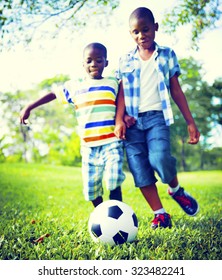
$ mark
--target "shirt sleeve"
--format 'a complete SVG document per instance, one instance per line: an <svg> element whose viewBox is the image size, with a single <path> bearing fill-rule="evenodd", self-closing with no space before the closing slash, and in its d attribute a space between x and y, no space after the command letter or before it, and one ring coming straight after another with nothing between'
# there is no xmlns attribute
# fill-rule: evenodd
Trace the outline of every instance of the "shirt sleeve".
<svg viewBox="0 0 222 280"><path fill-rule="evenodd" d="M64 84L65 85L54 86L53 91L55 94L59 102L59 103L64 104L74 103L73 100L73 92L74 94L73 87L71 81L69 81Z"/></svg>
<svg viewBox="0 0 222 280"><path fill-rule="evenodd" d="M122 68L128 63L125 61L125 57L122 56L121 58L120 56L118 68L115 73L115 76L118 80L122 80Z"/></svg>
<svg viewBox="0 0 222 280"><path fill-rule="evenodd" d="M169 78L173 77L175 75L179 76L181 73L180 67L178 61L177 57L174 51L172 49L169 54Z"/></svg>

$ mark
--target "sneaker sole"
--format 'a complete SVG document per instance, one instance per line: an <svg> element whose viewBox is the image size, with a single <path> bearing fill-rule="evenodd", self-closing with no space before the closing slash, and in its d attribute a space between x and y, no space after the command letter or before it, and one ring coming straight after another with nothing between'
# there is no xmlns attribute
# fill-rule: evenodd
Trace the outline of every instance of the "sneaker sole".
<svg viewBox="0 0 222 280"><path fill-rule="evenodd" d="M192 217L197 215L199 211L199 204L197 204L197 209L195 213L194 214L190 214L188 213L177 203L179 206L183 211L183 212L187 214L187 215ZM175 201L177 202L176 199Z"/></svg>
<svg viewBox="0 0 222 280"><path fill-rule="evenodd" d="M191 215L192 214L187 214L185 211L185 213L190 216L194 216L198 214L199 210L199 204L197 204L197 209L195 213Z"/></svg>

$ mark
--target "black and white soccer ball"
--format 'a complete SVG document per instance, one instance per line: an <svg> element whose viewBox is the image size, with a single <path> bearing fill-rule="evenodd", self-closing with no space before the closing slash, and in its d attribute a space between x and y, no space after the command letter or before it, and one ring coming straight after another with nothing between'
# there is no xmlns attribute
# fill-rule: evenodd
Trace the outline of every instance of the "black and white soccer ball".
<svg viewBox="0 0 222 280"><path fill-rule="evenodd" d="M98 205L91 214L88 222L88 226L89 232L92 238L96 242L100 242L112 245L122 244L126 242L131 242L135 240L138 230L138 221L136 215L131 207L125 203L115 200L108 200Z"/></svg>

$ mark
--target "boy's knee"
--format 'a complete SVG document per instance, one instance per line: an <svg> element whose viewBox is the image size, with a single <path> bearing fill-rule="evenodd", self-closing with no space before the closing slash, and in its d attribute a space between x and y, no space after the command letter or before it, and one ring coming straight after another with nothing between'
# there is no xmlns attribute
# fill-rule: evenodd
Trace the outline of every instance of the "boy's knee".
<svg viewBox="0 0 222 280"><path fill-rule="evenodd" d="M156 169L156 168L160 168L167 164L167 161L170 160L171 160L171 156L164 154L165 153L155 152L157 153L152 153L149 158L151 166Z"/></svg>
<svg viewBox="0 0 222 280"><path fill-rule="evenodd" d="M159 154L157 153L156 155L150 158L150 163L153 169L157 172L163 183L169 183L169 182L176 174L177 173L176 168L176 159L169 154Z"/></svg>

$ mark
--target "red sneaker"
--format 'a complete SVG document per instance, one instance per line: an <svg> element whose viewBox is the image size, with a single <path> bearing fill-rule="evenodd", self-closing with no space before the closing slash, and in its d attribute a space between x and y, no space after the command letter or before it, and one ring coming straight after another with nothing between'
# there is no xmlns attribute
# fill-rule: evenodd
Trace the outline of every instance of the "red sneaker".
<svg viewBox="0 0 222 280"><path fill-rule="evenodd" d="M167 228L167 227L171 228L172 226L172 224L171 219L169 214L165 213L161 214L155 214L155 216L152 222L151 227L153 229L155 229L159 227L162 228Z"/></svg>
<svg viewBox="0 0 222 280"><path fill-rule="evenodd" d="M186 192L184 190L181 186L178 191L176 193L172 194L171 194L168 189L168 192L171 196L180 206L184 211L184 212L190 216L192 216L196 215L199 211L199 207L197 201L191 196Z"/></svg>

